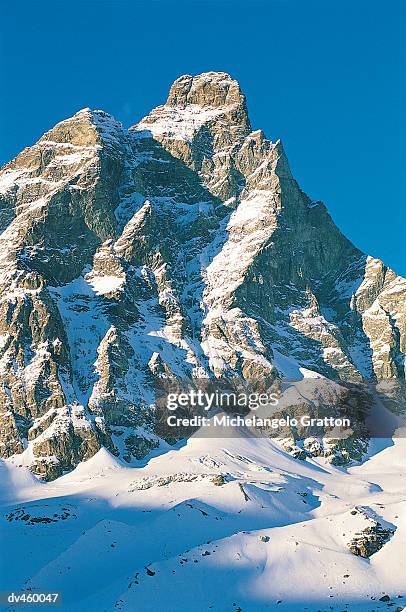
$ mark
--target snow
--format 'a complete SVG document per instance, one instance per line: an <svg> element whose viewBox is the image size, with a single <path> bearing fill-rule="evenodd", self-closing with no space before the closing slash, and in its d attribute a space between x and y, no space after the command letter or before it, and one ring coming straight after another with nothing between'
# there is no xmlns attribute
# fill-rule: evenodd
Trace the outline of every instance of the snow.
<svg viewBox="0 0 406 612"><path fill-rule="evenodd" d="M48 349L48 343L44 342L39 344L35 350L32 358L25 368L23 374L23 379L28 388L32 387L32 386L37 380L41 371L51 355Z"/></svg>
<svg viewBox="0 0 406 612"><path fill-rule="evenodd" d="M66 166L77 164L82 164L86 159L90 159L93 157L94 153L92 149L90 151L85 149L84 151L55 156L55 158L51 161L50 165L53 166L68 165Z"/></svg>
<svg viewBox="0 0 406 612"><path fill-rule="evenodd" d="M406 279L401 277L397 276L390 285L389 287L385 288L383 292L383 296L393 295L397 295L399 293L403 293L406 289Z"/></svg>
<svg viewBox="0 0 406 612"><path fill-rule="evenodd" d="M243 282L245 273L260 249L269 239L276 227L275 208L275 194L271 191L254 190L247 198L242 200L231 216L222 239L224 243L220 251L206 268L207 288L204 299L208 306L212 309Z"/></svg>
<svg viewBox="0 0 406 612"><path fill-rule="evenodd" d="M75 145L71 143L67 142L58 142L53 140L49 140L44 138L39 141L33 146L40 146L38 147L47 146L52 146L52 148L71 149L77 151L88 151L93 152L99 148L97 145L95 146Z"/></svg>
<svg viewBox="0 0 406 612"><path fill-rule="evenodd" d="M135 353L138 365L134 373L137 378L138 383L142 382L144 376L142 372L148 371L147 366L153 355L157 353L167 365L172 373L182 380L191 368L191 363L188 363L188 353L190 349L186 339L179 339L177 335L173 333L171 326L167 325L162 311L159 307L159 297L150 299L138 304L141 320L127 332L127 337ZM152 394L148 400L153 401Z"/></svg>
<svg viewBox="0 0 406 612"><path fill-rule="evenodd" d="M27 524L21 519L0 521L3 566L0 579L1 589L30 587L42 590L63 590L62 611L77 612L119 609L128 610L178 612L236 609L261 611L275 608L289 612L323 609L371 612L377 599L386 593L399 605L404 605L403 549L406 532L406 439L398 438L380 445L363 464L346 469L333 467L322 459L301 462L293 459L269 439L247 437L245 430L236 430L232 437L209 439L194 437L137 468L127 467L104 449L70 473L51 483L39 483L29 472L4 461L0 462L0 476L7 486L1 490L0 513L4 518L22 508L29 516L50 518L57 522ZM351 554L346 544L369 523L369 516L394 527L395 534L369 561ZM215 474L224 474L226 483L218 487L212 482Z"/></svg>
<svg viewBox="0 0 406 612"><path fill-rule="evenodd" d="M79 278L66 285L58 287L48 287L55 299L67 333L69 347L74 377L73 384L76 397L81 404L86 405L97 377L95 369L95 364L97 357L97 348L104 337L110 325L103 311L103 307L95 290L84 277L80 276Z"/></svg>
<svg viewBox="0 0 406 612"><path fill-rule="evenodd" d="M125 278L111 275L107 275L103 276L92 276L89 281L89 283L92 287L96 295L102 295L114 292L122 287L125 281Z"/></svg>
<svg viewBox="0 0 406 612"><path fill-rule="evenodd" d="M0 174L0 194L5 195L14 185L19 176L23 173L23 170L13 170L7 169Z"/></svg>
<svg viewBox="0 0 406 612"><path fill-rule="evenodd" d="M80 482L87 483L91 478L91 480L108 477L113 478L120 473L126 472L122 462L115 457L105 448L101 448L93 457L79 464L73 473L69 473L61 477L58 481L63 487L66 483L70 486Z"/></svg>
<svg viewBox="0 0 406 612"><path fill-rule="evenodd" d="M297 360L290 356L286 356L273 347L273 363L282 377L295 381L305 378L325 378L318 373L301 366Z"/></svg>
<svg viewBox="0 0 406 612"><path fill-rule="evenodd" d="M153 136L159 140L163 137L190 142L195 134L203 125L225 113L223 109L209 109L196 105L191 105L184 109L178 107L164 106L160 106L134 128L132 133L134 137L138 137L143 138Z"/></svg>

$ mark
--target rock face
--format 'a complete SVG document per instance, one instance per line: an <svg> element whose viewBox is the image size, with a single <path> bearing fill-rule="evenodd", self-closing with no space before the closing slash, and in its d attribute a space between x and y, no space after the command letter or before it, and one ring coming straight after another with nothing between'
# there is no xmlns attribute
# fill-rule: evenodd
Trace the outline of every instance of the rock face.
<svg viewBox="0 0 406 612"><path fill-rule="evenodd" d="M379 261L360 252L337 229L322 202L312 202L301 190L292 175L280 140L274 143L251 128L245 100L238 83L225 73L206 73L195 77L183 75L173 84L166 104L158 107L128 131L106 112L84 109L53 128L0 171L0 455L5 458L21 453L36 474L52 479L93 454L103 445L130 461L157 446L150 406L154 400L154 379L162 375L185 378L201 375L284 378L310 371L337 381L404 379L406 281Z"/></svg>
<svg viewBox="0 0 406 612"><path fill-rule="evenodd" d="M361 515L365 522L363 529L355 535L353 539L349 542L348 547L353 554L361 557L368 558L380 550L390 539L393 535L395 531L392 526L385 526L370 513L367 508L362 508L356 507L351 512L352 515Z"/></svg>

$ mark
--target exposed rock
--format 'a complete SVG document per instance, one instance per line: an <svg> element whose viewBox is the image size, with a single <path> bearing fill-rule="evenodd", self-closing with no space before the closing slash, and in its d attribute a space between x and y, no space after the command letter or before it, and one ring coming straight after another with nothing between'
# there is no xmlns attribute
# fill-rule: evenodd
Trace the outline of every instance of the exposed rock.
<svg viewBox="0 0 406 612"><path fill-rule="evenodd" d="M368 558L380 550L390 539L394 533L394 528L386 527L363 508L357 508L350 514L360 513L365 517L367 524L349 543L348 546L351 552L355 555Z"/></svg>
<svg viewBox="0 0 406 612"><path fill-rule="evenodd" d="M227 481L223 474L222 476L221 474L219 475L217 475L212 478L212 483L216 486L223 486Z"/></svg>
<svg viewBox="0 0 406 612"><path fill-rule="evenodd" d="M143 456L159 443L155 434L153 409L155 381L161 377L191 380L199 376L241 378L271 385L283 378L301 379L304 371L334 380L345 398L350 395L344 383L401 381L404 376L406 282L378 260L364 255L340 233L322 203L311 201L301 190L291 173L283 146L251 128L245 98L238 83L227 74L211 72L196 76L182 76L172 85L167 102L127 131L108 113L86 109L60 123L0 170L0 455L5 458L24 452L35 457L30 469L44 478L55 478L95 453L102 445L129 461ZM365 445L356 441L364 431L358 430L352 438L318 446L302 439L313 437L312 432L285 432L293 440L290 452L298 458L317 453L343 464L365 452ZM379 394L390 410L398 412L405 391L381 388ZM295 411L306 408L296 401Z"/></svg>

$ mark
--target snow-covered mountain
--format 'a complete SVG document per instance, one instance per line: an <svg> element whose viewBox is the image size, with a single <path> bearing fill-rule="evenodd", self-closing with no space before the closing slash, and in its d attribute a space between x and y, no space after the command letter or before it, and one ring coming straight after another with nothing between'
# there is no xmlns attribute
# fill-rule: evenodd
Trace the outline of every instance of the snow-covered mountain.
<svg viewBox="0 0 406 612"><path fill-rule="evenodd" d="M337 229L323 204L309 200L292 176L281 142L270 142L261 131L252 131L244 97L237 82L225 73L206 73L195 77L183 76L174 82L167 101L128 131L106 112L84 109L58 125L0 170L0 272L0 455L5 458L17 455L17 462L29 465L34 473L51 480L95 454L102 446L129 461L141 458L159 444L148 407L154 400L154 380L163 375L192 378L198 374L219 377L237 373L244 378L301 378L310 371L338 381L404 379L406 281L379 261L360 252Z"/></svg>
<svg viewBox="0 0 406 612"><path fill-rule="evenodd" d="M0 479L0 543L0 589L62 590L65 610L87 612L119 610L146 612L293 610L375 611L389 609L400 611L406 603L406 583L400 563L406 536L406 455L401 419L404 410L406 281L378 260L362 253L341 234L322 203L309 200L293 177L281 143L251 129L245 98L237 82L226 73L212 72L193 77L184 75L174 82L167 101L127 131L105 111L85 109L60 123L0 170ZM232 427L212 438L195 436L175 441L159 434L154 406L157 380L227 380L235 376L249 383L266 381L281 393L279 409L317 414L327 406L330 412L366 410L374 418L382 439L372 439L360 420L346 440L289 427L274 441L268 432Z"/></svg>

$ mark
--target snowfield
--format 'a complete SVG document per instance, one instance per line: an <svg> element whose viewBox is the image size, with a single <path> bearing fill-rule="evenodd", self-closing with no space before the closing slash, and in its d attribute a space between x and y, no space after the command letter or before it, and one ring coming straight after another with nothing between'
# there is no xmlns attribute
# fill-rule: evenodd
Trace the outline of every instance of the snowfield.
<svg viewBox="0 0 406 612"><path fill-rule="evenodd" d="M136 467L127 467L104 449L69 473L50 483L40 482L24 468L2 461L0 477L3 482L0 517L1 567L0 590L62 591L62 611L95 612L121 610L142 612L241 611L283 610L287 612L403 610L406 603L406 580L402 561L406 544L406 439L373 441L364 463L346 469L334 467L323 459L295 460L269 439L250 437L242 428L221 439L191 438L184 444L145 460ZM347 544L375 518L394 533L387 543L368 559L352 554Z"/></svg>

